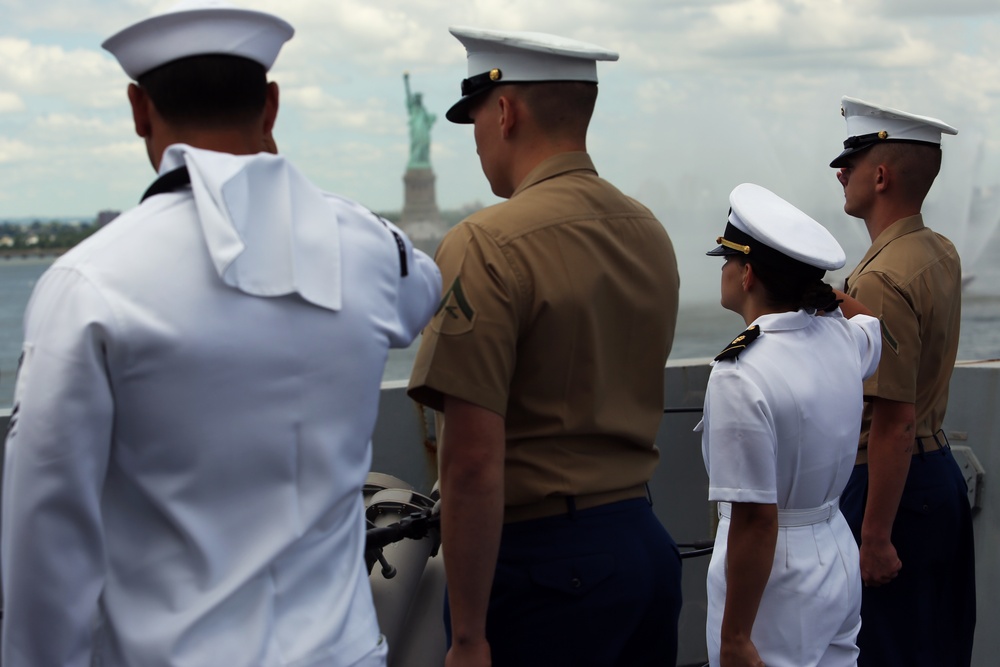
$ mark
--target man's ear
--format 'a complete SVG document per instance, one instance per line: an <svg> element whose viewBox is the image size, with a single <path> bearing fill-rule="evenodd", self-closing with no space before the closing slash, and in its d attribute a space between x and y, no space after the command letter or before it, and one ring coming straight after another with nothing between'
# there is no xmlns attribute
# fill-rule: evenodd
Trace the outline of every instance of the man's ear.
<svg viewBox="0 0 1000 667"><path fill-rule="evenodd" d="M874 185L876 192L884 192L889 187L891 171L884 165L879 163L874 171Z"/></svg>
<svg viewBox="0 0 1000 667"><path fill-rule="evenodd" d="M267 93L265 103L263 121L263 131L265 135L270 135L275 124L279 106L279 90L277 82L269 82L267 85Z"/></svg>
<svg viewBox="0 0 1000 667"><path fill-rule="evenodd" d="M135 84L131 83L128 88L128 96L131 107L136 134L143 138L148 138L151 133L151 101L145 91Z"/></svg>
<svg viewBox="0 0 1000 667"><path fill-rule="evenodd" d="M518 120L518 105L515 97L504 95L500 95L497 100L499 107L499 127L502 139L510 139Z"/></svg>

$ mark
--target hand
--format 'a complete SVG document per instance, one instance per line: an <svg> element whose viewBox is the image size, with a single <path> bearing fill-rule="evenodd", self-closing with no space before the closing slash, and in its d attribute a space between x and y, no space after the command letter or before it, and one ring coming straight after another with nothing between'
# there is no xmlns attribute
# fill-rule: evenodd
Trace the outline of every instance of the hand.
<svg viewBox="0 0 1000 667"><path fill-rule="evenodd" d="M488 643L484 638L481 641L465 645L453 644L446 656L445 663L445 667L489 667L492 665L490 648Z"/></svg>
<svg viewBox="0 0 1000 667"><path fill-rule="evenodd" d="M895 579L901 569L902 565L895 548L889 540L883 541L863 541L860 551L860 563L863 585L872 587L886 584Z"/></svg>
<svg viewBox="0 0 1000 667"><path fill-rule="evenodd" d="M728 641L723 640L720 653L720 667L765 667L765 663L761 659L752 641L748 638Z"/></svg>
<svg viewBox="0 0 1000 667"><path fill-rule="evenodd" d="M840 306L842 313L847 318L851 318L858 314L870 316L874 316L873 312L855 298L847 294L840 290L834 289L833 291L837 299L841 301Z"/></svg>

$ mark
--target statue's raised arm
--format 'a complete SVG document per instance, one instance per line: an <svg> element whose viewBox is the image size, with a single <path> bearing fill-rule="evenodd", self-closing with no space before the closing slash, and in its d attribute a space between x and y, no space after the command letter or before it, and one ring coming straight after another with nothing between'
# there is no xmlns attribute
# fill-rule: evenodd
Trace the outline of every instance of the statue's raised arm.
<svg viewBox="0 0 1000 667"><path fill-rule="evenodd" d="M430 168L430 130L436 119L436 115L429 113L423 106L421 93L411 93L409 82L409 73L405 71L403 75L408 115L410 143L410 149L408 169Z"/></svg>

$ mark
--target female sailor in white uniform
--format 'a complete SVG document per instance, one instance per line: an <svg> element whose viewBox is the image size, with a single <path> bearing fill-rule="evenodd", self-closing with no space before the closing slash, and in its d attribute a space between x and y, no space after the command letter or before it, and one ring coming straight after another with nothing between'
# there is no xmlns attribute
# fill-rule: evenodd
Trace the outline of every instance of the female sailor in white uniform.
<svg viewBox="0 0 1000 667"><path fill-rule="evenodd" d="M821 281L825 272L844 265L845 253L829 232L807 215L759 185L742 184L730 193L731 213L719 247L706 254L723 256L721 305L741 315L749 327L716 358L707 387L702 432L703 454L709 477L709 500L719 501L719 526L708 576L707 641L711 666L745 665L778 667L855 665L858 652L855 641L860 625L861 582L857 547L837 502L854 465L863 404L862 383L877 367L881 344L878 320L862 314L846 320L830 287Z"/></svg>

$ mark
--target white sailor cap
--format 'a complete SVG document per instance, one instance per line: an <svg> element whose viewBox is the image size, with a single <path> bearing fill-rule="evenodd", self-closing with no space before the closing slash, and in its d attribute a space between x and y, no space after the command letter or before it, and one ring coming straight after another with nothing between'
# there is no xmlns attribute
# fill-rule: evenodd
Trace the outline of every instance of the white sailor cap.
<svg viewBox="0 0 1000 667"><path fill-rule="evenodd" d="M751 260L759 261L783 272L788 272L804 279L821 279L826 271L842 268L846 261L845 252L830 232L814 219L767 189L755 184L745 183L736 187L730 194L730 212L724 236L717 237L718 247L705 254L715 256L744 255Z"/></svg>
<svg viewBox="0 0 1000 667"><path fill-rule="evenodd" d="M619 54L596 45L545 33L512 31L501 31L464 27L450 27L449 31L466 47L468 54L468 78L464 79L461 86L462 98L447 111L446 118L453 123L473 123L467 112L473 100L483 93L498 85L517 83L571 81L597 82L596 60L617 61Z"/></svg>
<svg viewBox="0 0 1000 667"><path fill-rule="evenodd" d="M831 167L839 168L846 165L845 157L864 150L883 141L909 142L940 146L942 133L953 135L957 134L957 130L940 120L870 103L851 97L843 96L841 114L845 117L848 137L844 142L844 151L830 163Z"/></svg>
<svg viewBox="0 0 1000 667"><path fill-rule="evenodd" d="M120 31L103 42L102 46L114 55L130 78L136 80L142 75L164 64L187 57L212 54L239 56L260 63L267 71L272 66L283 44L293 36L295 30L286 21L267 13L239 8L222 0L183 0L164 12L140 21Z"/></svg>

